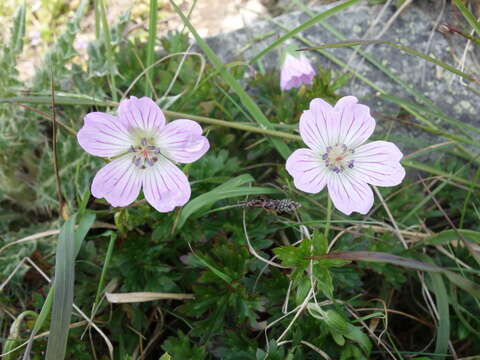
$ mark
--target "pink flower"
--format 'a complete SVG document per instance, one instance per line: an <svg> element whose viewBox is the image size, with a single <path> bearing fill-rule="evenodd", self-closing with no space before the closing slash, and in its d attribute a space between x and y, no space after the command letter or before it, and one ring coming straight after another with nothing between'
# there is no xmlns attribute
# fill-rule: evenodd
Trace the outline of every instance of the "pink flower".
<svg viewBox="0 0 480 360"><path fill-rule="evenodd" d="M379 186L394 186L401 183L405 175L405 171L399 162L403 155L395 144L385 141L375 141L363 144L373 133L375 126L375 120L371 117L369 107L357 103L358 99L350 95L340 99L334 107L323 100L318 98L311 101L309 110L304 111L300 119L299 130L303 140L310 149L299 149L292 153L287 160L286 169L293 178L297 189L310 193L319 193L326 185L330 196L336 208L348 216L354 211L365 214L369 211L373 204L373 193L368 184Z"/></svg>
<svg viewBox="0 0 480 360"><path fill-rule="evenodd" d="M282 90L289 90L293 88L299 88L302 84L306 84L311 85L314 77L316 73L309 61L302 53L298 58L287 53L282 67L281 72L280 86Z"/></svg>
<svg viewBox="0 0 480 360"><path fill-rule="evenodd" d="M138 196L142 187L145 198L158 212L170 212L177 206L182 206L189 200L191 192L190 185L186 176L173 162L190 163L197 160L209 150L209 143L206 137L202 136L202 128L196 122L185 119L176 120L166 124L164 115L158 106L149 98L145 97L138 99L133 96L120 103L117 117L106 113L94 112L87 114L84 119L84 125L77 134L78 142L84 150L95 156L115 158L98 172L93 180L91 191L96 198L104 198L113 206L126 206L132 203Z"/></svg>

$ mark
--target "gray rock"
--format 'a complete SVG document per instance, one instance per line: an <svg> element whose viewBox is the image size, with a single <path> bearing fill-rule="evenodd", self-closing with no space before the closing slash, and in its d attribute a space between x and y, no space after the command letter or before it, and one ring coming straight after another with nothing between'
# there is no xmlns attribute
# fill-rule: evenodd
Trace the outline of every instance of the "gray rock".
<svg viewBox="0 0 480 360"><path fill-rule="evenodd" d="M451 117L457 120L480 128L480 120L477 115L480 109L480 97L457 79L452 80L453 75L440 67L387 45L373 45L369 47L362 47L381 64L385 66L398 78L424 95ZM400 15L381 39L404 45L453 65L452 51L460 57L466 43L460 36L449 42L444 35L436 31L427 52L428 40L441 9L441 1L419 1L412 4ZM383 138L387 136L401 142L406 153L442 141L438 136L433 136L421 130L386 119L381 114L396 118L400 113L400 107L396 104L379 97L379 92L357 77L353 77L347 86L339 90L343 95L356 95L362 103L368 104L377 115L377 128L374 135ZM226 63L241 59L250 59L284 33L284 29L269 21L261 21L242 29L208 38L207 41L217 55ZM359 3L327 19L328 23L350 40L361 39L380 11L381 6L371 6L364 3ZM430 109L397 82L358 54L350 65L358 74L367 78L383 92ZM316 45L341 42L321 24L317 24L300 34ZM278 22L291 29L308 20L310 16L302 12L294 12L275 18ZM335 70L338 75L343 69L315 51L309 51L308 56L319 66ZM346 63L354 50L350 47L325 50ZM397 9L389 7L368 39L373 39ZM278 50L274 50L262 59L263 65L268 68L278 67ZM446 123L439 118L432 118L433 122L443 129L455 134L461 134L461 130ZM321 13L337 3L312 8L315 14ZM465 71L471 73L476 69L469 56ZM274 32L274 35L258 41L260 35ZM306 47L305 43L297 41L298 47ZM418 119L410 117L409 121L420 123ZM451 42L455 44L455 49L450 47ZM480 142L480 137L476 134L476 140ZM423 71L425 82L421 81ZM474 148L477 153L479 148Z"/></svg>

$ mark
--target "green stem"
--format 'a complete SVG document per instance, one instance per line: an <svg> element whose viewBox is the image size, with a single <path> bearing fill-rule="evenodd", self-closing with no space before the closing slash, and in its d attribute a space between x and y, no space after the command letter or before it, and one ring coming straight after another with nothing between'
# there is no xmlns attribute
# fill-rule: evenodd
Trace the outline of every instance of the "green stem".
<svg viewBox="0 0 480 360"><path fill-rule="evenodd" d="M145 68L149 68L153 62L154 56L155 46L157 31L157 0L150 0L149 36L147 46L147 56L146 61ZM151 79L153 75L153 69L149 69L146 73L145 80L145 96L150 97L152 92L150 87Z"/></svg>

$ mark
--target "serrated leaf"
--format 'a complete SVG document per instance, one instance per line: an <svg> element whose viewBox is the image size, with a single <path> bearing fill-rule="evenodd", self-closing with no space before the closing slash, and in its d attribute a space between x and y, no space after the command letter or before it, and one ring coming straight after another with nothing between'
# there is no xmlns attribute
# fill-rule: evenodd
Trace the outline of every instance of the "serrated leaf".
<svg viewBox="0 0 480 360"><path fill-rule="evenodd" d="M321 290L329 299L333 298L333 290L334 290L332 277L330 272L328 268L317 265L313 265L313 276L317 279L320 291Z"/></svg>

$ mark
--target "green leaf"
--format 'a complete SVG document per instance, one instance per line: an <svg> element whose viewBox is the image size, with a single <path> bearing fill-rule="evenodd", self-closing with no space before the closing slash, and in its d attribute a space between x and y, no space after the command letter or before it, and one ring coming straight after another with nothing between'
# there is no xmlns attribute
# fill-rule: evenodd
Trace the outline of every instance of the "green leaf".
<svg viewBox="0 0 480 360"><path fill-rule="evenodd" d="M309 260L307 258L311 256L311 241L306 237L298 247L290 245L285 246L273 249L273 251L282 262L282 265L290 267L295 267L301 271L307 268L309 264Z"/></svg>
<svg viewBox="0 0 480 360"><path fill-rule="evenodd" d="M75 232L75 249L74 258L76 258L86 235L95 221L96 215L93 213L86 213L81 217L78 225Z"/></svg>
<svg viewBox="0 0 480 360"><path fill-rule="evenodd" d="M45 360L62 360L65 356L70 322L73 304L75 271L74 270L74 263L82 242L94 220L95 216L91 214L87 214L80 219L77 231L75 231L75 221L78 216L74 215L68 219L62 227L60 232L56 251L55 268L55 277L53 281L53 286L54 290L50 331Z"/></svg>
<svg viewBox="0 0 480 360"><path fill-rule="evenodd" d="M318 256L314 256L311 258L316 259L328 258L356 261L362 261L382 263L388 263L422 271L437 273L441 273L447 277L450 281L473 296L480 299L480 285L449 270L440 267L436 265L423 262L386 253L369 251L342 251Z"/></svg>
<svg viewBox="0 0 480 360"><path fill-rule="evenodd" d="M370 340L368 336L359 328L350 324L349 325L349 331L344 336L349 339L357 343L360 347L367 357L369 357L371 351L372 345Z"/></svg>
<svg viewBox="0 0 480 360"><path fill-rule="evenodd" d="M323 319L325 323L329 328L331 332L342 335L347 336L351 330L349 326L350 325L346 319L342 316L333 310L327 310L323 315Z"/></svg>
<svg viewBox="0 0 480 360"><path fill-rule="evenodd" d="M449 303L449 299L444 282L440 274L430 273L431 283L432 288L435 295L437 311L439 316L439 321L437 330L435 347L436 359L444 359L448 352L448 346L450 338L450 322Z"/></svg>
<svg viewBox="0 0 480 360"><path fill-rule="evenodd" d="M328 268L314 264L313 269L313 275L316 279L318 281L318 285L320 289L325 295L326 296L331 299L333 298L333 290L334 290L332 277L330 272Z"/></svg>
<svg viewBox="0 0 480 360"><path fill-rule="evenodd" d="M9 50L11 56L15 56L20 54L22 52L23 48L24 41L23 41L25 34L25 27L26 11L25 0L19 8L17 12L14 20L14 24L11 31L11 36Z"/></svg>
<svg viewBox="0 0 480 360"><path fill-rule="evenodd" d="M278 193L278 190L272 188L241 186L241 185L252 182L253 178L249 174L244 174L232 179L208 192L201 195L190 201L182 210L177 225L177 229L180 229L185 223L188 218L194 214L200 215L207 210L205 209L217 202L217 201L236 197L252 195L271 194Z"/></svg>
<svg viewBox="0 0 480 360"><path fill-rule="evenodd" d="M459 10L467 21L477 33L480 37L480 24L477 20L475 15L466 7L462 0L453 0L453 1Z"/></svg>
<svg viewBox="0 0 480 360"><path fill-rule="evenodd" d="M46 354L46 360L59 360L64 359L66 351L70 320L72 311L74 288L74 268L75 246L75 234L74 230L75 220L75 216L73 216L62 226L57 245L55 267L55 277L53 282L54 292L50 332L48 339Z"/></svg>
<svg viewBox="0 0 480 360"><path fill-rule="evenodd" d="M312 239L314 251L315 254L325 254L327 253L328 245L328 241L326 237L320 232L317 230L313 231Z"/></svg>

